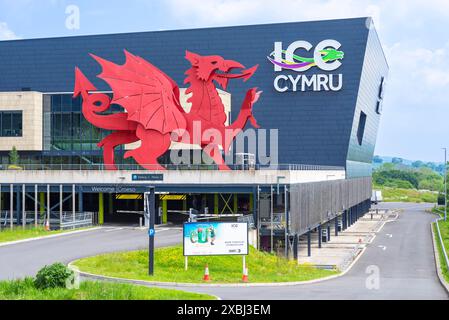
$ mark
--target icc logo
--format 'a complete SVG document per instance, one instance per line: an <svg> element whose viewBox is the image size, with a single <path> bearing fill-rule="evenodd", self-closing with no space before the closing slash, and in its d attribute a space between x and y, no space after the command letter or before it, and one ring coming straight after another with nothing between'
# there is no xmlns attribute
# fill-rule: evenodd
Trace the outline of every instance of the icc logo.
<svg viewBox="0 0 449 320"><path fill-rule="evenodd" d="M339 50L341 46L341 43L335 40L329 39L320 42L315 48L313 52L313 57L303 57L296 54L295 52L300 49L304 49L309 52L314 46L309 42L301 40L291 43L284 51L282 42L274 42L274 50L267 59L274 65L274 71L279 72L285 69L300 72L306 71L315 66L324 71L333 71L339 68L343 64L339 61L344 58L344 52Z"/></svg>

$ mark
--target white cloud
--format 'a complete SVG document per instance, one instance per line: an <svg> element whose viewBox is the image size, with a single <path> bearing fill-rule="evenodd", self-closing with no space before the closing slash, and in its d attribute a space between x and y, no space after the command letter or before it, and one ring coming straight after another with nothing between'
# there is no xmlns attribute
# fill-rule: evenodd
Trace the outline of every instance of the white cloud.
<svg viewBox="0 0 449 320"><path fill-rule="evenodd" d="M0 40L12 40L20 38L10 29L9 28L6 22L0 22Z"/></svg>

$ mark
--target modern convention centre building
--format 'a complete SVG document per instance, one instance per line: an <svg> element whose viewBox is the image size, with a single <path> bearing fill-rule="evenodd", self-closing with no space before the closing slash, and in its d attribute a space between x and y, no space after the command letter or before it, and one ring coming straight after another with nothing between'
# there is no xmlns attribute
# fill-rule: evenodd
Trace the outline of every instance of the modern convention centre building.
<svg viewBox="0 0 449 320"><path fill-rule="evenodd" d="M150 187L156 187L159 223L186 221L190 209L203 218L249 221L256 231L259 247L266 249L302 237L309 240L324 228L335 228L335 233L348 227L370 209L372 161L382 108L388 65L371 18L350 19L213 28L5 41L0 41L0 195L1 225L44 223L50 217L52 227L73 227L85 223L112 224L138 224L143 212L143 194ZM132 157L125 159L125 153L142 147L139 154L145 158L155 145L162 146L161 136L177 126L185 128L186 111L202 119L219 119L225 127L238 127L247 91L256 87L263 92L243 125L251 131L256 120L260 128L255 134L257 143L245 142L243 150L234 153L232 170L218 170L217 165L192 163L174 164L169 150L190 148L188 153L201 155L201 147L171 142L158 157L158 162L166 171L154 170ZM139 116L130 111L135 105L131 98L149 96L140 83L151 73L160 84L173 90L164 98L171 102L170 116L146 112L142 102ZM129 124L127 133L118 133L115 140L115 170L110 170L111 154L107 155L107 146L97 144L117 130L112 121L101 121L96 118L115 115ZM84 105L92 94L102 94L115 99L104 112L83 113ZM196 87L185 78L190 76L206 81L213 73L217 91ZM216 106L207 112L201 105L205 99ZM238 135L250 141L251 135L246 130ZM174 82L161 81L160 74L168 75ZM248 77L243 79L233 78L237 71ZM157 130L157 138L153 138L146 130ZM128 82L129 86L115 82L117 77ZM144 60L156 66L160 72L153 71ZM19 159L14 159L13 147L18 151ZM101 103L90 101L101 109Z"/></svg>

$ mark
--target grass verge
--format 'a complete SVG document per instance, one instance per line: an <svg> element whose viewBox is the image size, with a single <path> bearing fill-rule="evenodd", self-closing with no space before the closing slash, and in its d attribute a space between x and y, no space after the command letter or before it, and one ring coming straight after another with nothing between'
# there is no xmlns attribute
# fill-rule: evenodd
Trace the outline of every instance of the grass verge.
<svg viewBox="0 0 449 320"><path fill-rule="evenodd" d="M212 283L237 283L241 281L242 275L242 256L189 257L189 267L187 272L184 268L184 259L182 246L166 248L160 248L155 250L155 275L151 277L147 275L148 265L148 251L138 251L107 254L77 260L74 264L82 271L89 273L113 277L139 280L187 283L201 283L206 262L209 266ZM260 283L292 282L313 280L338 274L339 271L317 269L310 265L299 265L294 262L271 254L258 251L251 247L249 255L246 260L249 271L250 282Z"/></svg>
<svg viewBox="0 0 449 320"><path fill-rule="evenodd" d="M440 265L443 276L447 283L449 283L449 269L448 271L449 266L446 263L441 244L438 236L438 232L436 227L436 223L435 222L432 226L434 232L436 244L438 249ZM449 222L440 221L438 222L437 222L439 226L444 246L445 246L446 252L449 252Z"/></svg>
<svg viewBox="0 0 449 320"><path fill-rule="evenodd" d="M216 299L210 295L191 293L177 290L153 288L146 287L127 284L89 281L82 282L79 289L70 290L63 288L58 288L42 290L36 289L32 278L27 278L23 280L7 281L0 282L0 300L211 300Z"/></svg>
<svg viewBox="0 0 449 320"><path fill-rule="evenodd" d="M384 203L385 202L401 202L424 203L437 203L438 194L430 191L419 190L413 189L407 189L393 188L387 187L373 186L373 190L381 190Z"/></svg>
<svg viewBox="0 0 449 320"><path fill-rule="evenodd" d="M61 230L47 231L42 227L34 228L36 227L28 227L24 229L21 227L16 227L12 229L6 228L2 228L0 231L0 243L29 239L58 234L74 231L83 230L88 228L73 230Z"/></svg>

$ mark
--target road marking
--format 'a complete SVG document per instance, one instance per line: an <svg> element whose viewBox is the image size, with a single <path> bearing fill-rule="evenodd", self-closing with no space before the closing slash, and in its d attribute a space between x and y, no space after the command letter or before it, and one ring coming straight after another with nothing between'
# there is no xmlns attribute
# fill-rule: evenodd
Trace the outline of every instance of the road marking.
<svg viewBox="0 0 449 320"><path fill-rule="evenodd" d="M385 246L379 245L378 248L380 248L384 251L386 251L387 247Z"/></svg>
<svg viewBox="0 0 449 320"><path fill-rule="evenodd" d="M394 236L391 234L386 234L387 237L392 238Z"/></svg>
<svg viewBox="0 0 449 320"><path fill-rule="evenodd" d="M107 232L112 232L122 230L125 228L112 228L114 229L109 229L104 231L106 232L109 233Z"/></svg>

